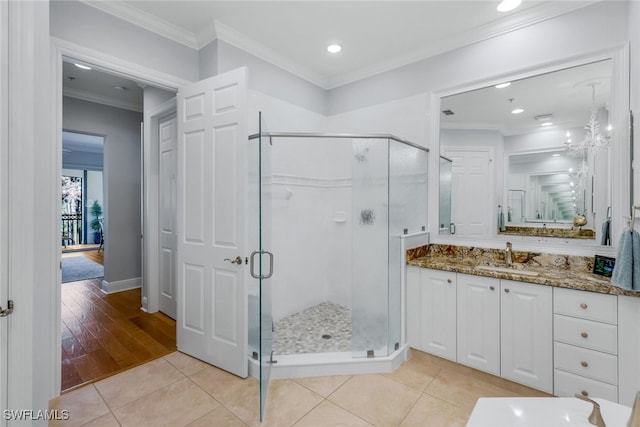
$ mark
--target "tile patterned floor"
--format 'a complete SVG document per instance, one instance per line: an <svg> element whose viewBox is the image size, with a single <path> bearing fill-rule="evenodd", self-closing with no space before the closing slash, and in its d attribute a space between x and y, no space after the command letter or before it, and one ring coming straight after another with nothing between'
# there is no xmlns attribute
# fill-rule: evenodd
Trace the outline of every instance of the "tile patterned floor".
<svg viewBox="0 0 640 427"><path fill-rule="evenodd" d="M274 326L273 345L274 354L282 355L302 353L346 352L351 350L351 332L352 328L351 317L351 312L349 308L330 302L324 302L279 320Z"/></svg>
<svg viewBox="0 0 640 427"><path fill-rule="evenodd" d="M275 426L315 427L332 426L421 426L464 426L478 397L549 396L544 393L412 349L412 358L393 373L366 375L318 377L273 381L269 392L265 420L261 425L258 421L258 381L254 378L241 379L183 354L177 352L106 379L64 394L50 402L50 409L69 410L70 420L53 422L52 426L206 426L212 427Z"/></svg>

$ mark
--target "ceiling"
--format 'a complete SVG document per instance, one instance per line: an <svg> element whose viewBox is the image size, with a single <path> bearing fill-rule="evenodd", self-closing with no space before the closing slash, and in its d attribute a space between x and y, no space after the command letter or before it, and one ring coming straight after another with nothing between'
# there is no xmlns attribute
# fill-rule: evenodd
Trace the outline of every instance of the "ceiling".
<svg viewBox="0 0 640 427"><path fill-rule="evenodd" d="M222 40L275 64L326 89L336 87L434 55L553 17L590 4L598 0L552 1L525 0L515 11L503 13L497 11L498 0L444 1L426 0L400 1L307 1L303 0L283 1L232 1L110 0L81 0L90 5L193 48L198 49L216 39ZM330 54L325 50L329 43L340 43L344 49L338 54Z"/></svg>
<svg viewBox="0 0 640 427"><path fill-rule="evenodd" d="M143 112L143 90L137 83L115 75L93 69L89 70L78 68L73 61L65 60L63 63L63 89L64 95L93 102L96 102L114 107L126 109L139 112Z"/></svg>

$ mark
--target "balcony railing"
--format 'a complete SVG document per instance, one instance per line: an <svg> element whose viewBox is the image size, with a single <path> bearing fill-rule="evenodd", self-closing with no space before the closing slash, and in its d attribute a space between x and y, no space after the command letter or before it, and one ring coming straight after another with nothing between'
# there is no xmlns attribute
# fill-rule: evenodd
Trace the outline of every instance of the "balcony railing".
<svg viewBox="0 0 640 427"><path fill-rule="evenodd" d="M62 244L66 247L67 245L82 244L82 213L72 214L66 214L62 213L61 218Z"/></svg>

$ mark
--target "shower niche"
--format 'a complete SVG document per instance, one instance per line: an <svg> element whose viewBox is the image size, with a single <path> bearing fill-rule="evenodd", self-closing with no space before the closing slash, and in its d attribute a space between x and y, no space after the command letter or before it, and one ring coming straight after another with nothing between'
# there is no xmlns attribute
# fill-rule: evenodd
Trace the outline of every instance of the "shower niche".
<svg viewBox="0 0 640 427"><path fill-rule="evenodd" d="M372 372L377 369L371 363L377 361L393 362L395 355L402 353L406 358L406 349L403 344L401 275L403 260L400 236L426 233L427 217L427 171L428 149L390 135L278 133L266 131L261 120L260 133L249 137L249 211L256 214L249 217L250 239L261 240L261 248L273 254L273 259L263 256L261 270L270 271L268 264L273 263L273 275L269 278L250 281L249 304L249 337L250 359L255 359L253 370L270 371L273 378Z"/></svg>

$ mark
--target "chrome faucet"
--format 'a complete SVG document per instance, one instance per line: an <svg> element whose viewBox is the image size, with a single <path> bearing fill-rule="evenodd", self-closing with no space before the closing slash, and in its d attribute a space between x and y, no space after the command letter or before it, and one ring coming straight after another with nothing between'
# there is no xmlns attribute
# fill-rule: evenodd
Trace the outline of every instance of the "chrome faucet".
<svg viewBox="0 0 640 427"><path fill-rule="evenodd" d="M606 427L605 423L602 417L599 404L593 400L576 392L575 397L591 403L593 407L592 411L588 418L589 423L598 427Z"/></svg>
<svg viewBox="0 0 640 427"><path fill-rule="evenodd" d="M505 255L505 262L508 267L510 267L513 265L512 254L512 243L510 242L506 242Z"/></svg>

